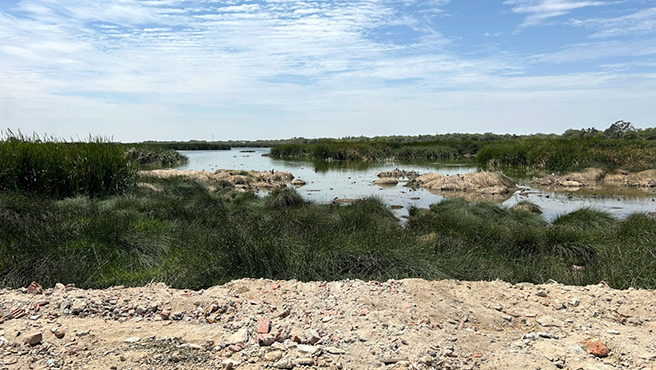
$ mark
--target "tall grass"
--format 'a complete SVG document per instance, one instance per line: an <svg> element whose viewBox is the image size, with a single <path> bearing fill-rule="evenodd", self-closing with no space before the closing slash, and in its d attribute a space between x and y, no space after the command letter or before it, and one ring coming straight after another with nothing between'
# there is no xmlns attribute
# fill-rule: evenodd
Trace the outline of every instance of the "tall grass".
<svg viewBox="0 0 656 370"><path fill-rule="evenodd" d="M0 191L16 191L59 198L82 194L90 196L103 196L121 193L133 184L135 179L135 170L125 158L122 147L108 142L101 138L91 138L85 142L66 142L51 138L30 137L8 131L4 139L0 141Z"/></svg>
<svg viewBox="0 0 656 370"><path fill-rule="evenodd" d="M143 168L149 169L156 168L177 166L188 162L189 158L173 149L160 145L143 144L131 145L125 144L125 157L132 162Z"/></svg>
<svg viewBox="0 0 656 370"><path fill-rule="evenodd" d="M542 282L551 279L570 284L592 284L604 280L614 287L656 287L656 220L647 215L635 215L621 221L596 211L585 210L562 216L550 225L538 215L522 210L506 209L490 203L469 203L460 199L444 201L426 210L413 209L406 225L402 226L387 207L379 199L365 199L348 206L314 204L300 200L295 192L283 189L262 198L252 194L236 192L229 184L216 184L212 189L187 179L154 179L161 191L133 188L124 194L100 198L81 196L58 200L5 191L0 193L0 285L22 286L35 280L50 287L56 282L73 283L86 287L104 287L117 284L138 285L154 280L185 288L202 288L241 277L312 280L332 280L348 278L375 279L418 277L429 279L454 278L468 280L502 279L511 282ZM583 266L584 270L573 270L572 265Z"/></svg>
<svg viewBox="0 0 656 370"><path fill-rule="evenodd" d="M621 168L628 170L642 170L656 167L656 143L652 141L640 140L616 140L595 138L579 139L560 139L546 139L512 140L493 142L485 145L477 152L477 161L480 166L524 167L552 171L569 171L582 169L588 167L600 167L612 169Z"/></svg>
<svg viewBox="0 0 656 370"><path fill-rule="evenodd" d="M436 160L441 159L445 160L454 159L463 155L474 154L482 144L469 141L434 141L403 143L383 141L378 142L325 140L319 143L307 144L289 144L274 146L271 150L271 156L281 158L300 158L320 160L358 160L373 161L393 159L400 160Z"/></svg>

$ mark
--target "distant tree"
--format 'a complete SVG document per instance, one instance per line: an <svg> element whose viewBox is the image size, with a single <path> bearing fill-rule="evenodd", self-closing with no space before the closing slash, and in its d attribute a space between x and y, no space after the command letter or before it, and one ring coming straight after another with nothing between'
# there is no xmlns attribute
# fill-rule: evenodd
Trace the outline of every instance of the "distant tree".
<svg viewBox="0 0 656 370"><path fill-rule="evenodd" d="M609 128L604 131L604 135L608 138L615 139L622 139L627 132L635 131L635 129L631 122L626 122L621 120L612 124Z"/></svg>

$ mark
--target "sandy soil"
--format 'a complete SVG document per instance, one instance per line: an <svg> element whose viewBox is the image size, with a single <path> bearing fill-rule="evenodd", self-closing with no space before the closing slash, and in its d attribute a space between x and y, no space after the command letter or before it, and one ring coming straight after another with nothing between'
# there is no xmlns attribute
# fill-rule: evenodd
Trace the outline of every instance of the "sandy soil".
<svg viewBox="0 0 656 370"><path fill-rule="evenodd" d="M201 291L174 290L158 283L139 288L116 287L102 290L84 290L59 284L53 289L32 288L0 291L0 369L54 369L303 369L308 368L353 369L656 369L655 292L650 290L614 290L604 285L581 287L566 286L556 283L541 285L523 284L513 285L502 282L474 282L409 280L378 282L351 280L325 283L244 279ZM606 358L590 354L586 342L599 339L610 351Z"/></svg>

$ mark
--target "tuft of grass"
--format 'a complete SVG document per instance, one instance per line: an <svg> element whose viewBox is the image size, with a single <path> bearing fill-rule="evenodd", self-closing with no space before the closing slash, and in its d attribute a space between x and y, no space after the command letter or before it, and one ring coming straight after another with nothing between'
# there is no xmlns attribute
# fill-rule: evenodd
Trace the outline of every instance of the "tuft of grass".
<svg viewBox="0 0 656 370"><path fill-rule="evenodd" d="M519 211L524 211L535 214L542 214L543 212L541 208L537 205L527 200L524 200L519 202L511 208L514 210Z"/></svg>
<svg viewBox="0 0 656 370"><path fill-rule="evenodd" d="M616 222L615 218L607 212L597 210L590 208L583 208L558 217L553 222L553 226L566 226L587 229L594 230L598 230L610 227Z"/></svg>
<svg viewBox="0 0 656 370"><path fill-rule="evenodd" d="M265 203L267 207L272 208L292 208L301 206L306 202L303 198L294 188L286 187L278 188L271 191L266 198Z"/></svg>

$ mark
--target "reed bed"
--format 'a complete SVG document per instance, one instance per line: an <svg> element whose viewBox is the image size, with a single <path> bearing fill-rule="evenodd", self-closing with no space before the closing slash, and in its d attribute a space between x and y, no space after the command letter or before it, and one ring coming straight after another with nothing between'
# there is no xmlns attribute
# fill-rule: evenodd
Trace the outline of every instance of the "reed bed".
<svg viewBox="0 0 656 370"><path fill-rule="evenodd" d="M85 142L67 142L52 138L29 137L21 134L15 135L10 130L0 142L0 191L13 191L58 198L80 195L94 196L105 196L122 193L135 183L135 169L125 158L122 146L113 144L101 138L91 138Z"/></svg>
<svg viewBox="0 0 656 370"><path fill-rule="evenodd" d="M124 147L125 153L125 157L130 161L142 168L149 169L178 166L188 162L188 157L171 148L167 148L165 145L144 144L130 145L126 144Z"/></svg>
<svg viewBox="0 0 656 370"><path fill-rule="evenodd" d="M610 169L623 169L633 171L645 170L656 167L656 142L643 140L585 139L561 139L523 139L494 142L487 144L478 151L476 158L478 165L488 167L515 167L551 171L573 171L591 167Z"/></svg>

